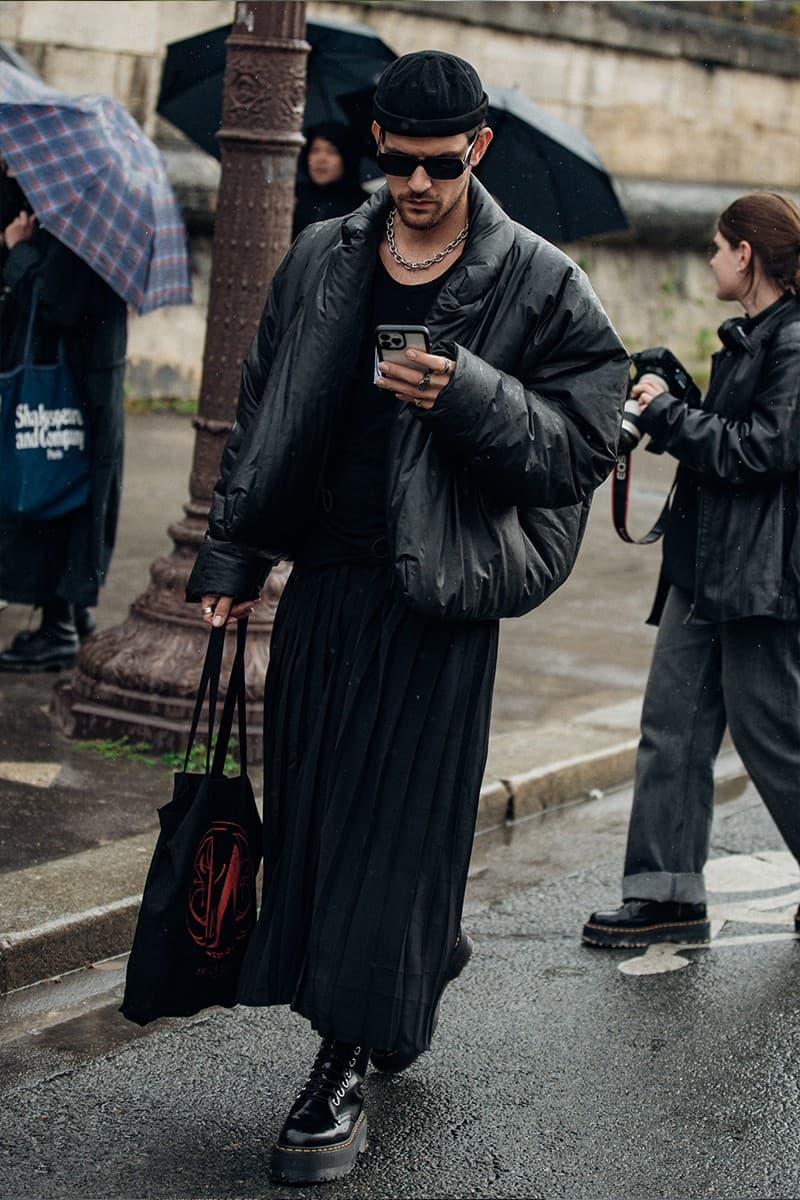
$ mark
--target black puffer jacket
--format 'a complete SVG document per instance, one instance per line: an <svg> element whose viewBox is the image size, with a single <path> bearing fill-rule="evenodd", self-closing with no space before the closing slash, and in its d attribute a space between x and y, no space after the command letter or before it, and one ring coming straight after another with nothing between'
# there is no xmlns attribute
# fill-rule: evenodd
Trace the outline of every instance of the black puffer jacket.
<svg viewBox="0 0 800 1200"><path fill-rule="evenodd" d="M455 374L430 411L401 406L392 432L387 477L387 523L397 585L410 606L427 615L458 620L518 615L536 606L568 576L577 553L593 491L612 469L627 377L627 355L582 271L548 242L511 222L473 178L470 183L470 231L465 250L427 317L434 349L456 360ZM245 362L237 418L225 451L211 510L209 531L188 586L189 600L206 593L250 597L259 590L272 559L293 557L317 511L327 451L342 405L347 402L352 369L364 330L372 278L390 199L385 187L348 218L311 226L302 234L275 275L260 328Z"/></svg>
<svg viewBox="0 0 800 1200"><path fill-rule="evenodd" d="M721 621L753 616L800 619L800 529L798 525L798 473L800 469L800 298L789 293L756 318L734 318L718 329L724 347L713 356L710 386L700 408L691 408L667 392L656 396L640 416L640 424L658 446L679 459L681 473L691 472L697 483L699 504L693 618L706 621ZM658 621L668 585L662 576L650 622Z"/></svg>

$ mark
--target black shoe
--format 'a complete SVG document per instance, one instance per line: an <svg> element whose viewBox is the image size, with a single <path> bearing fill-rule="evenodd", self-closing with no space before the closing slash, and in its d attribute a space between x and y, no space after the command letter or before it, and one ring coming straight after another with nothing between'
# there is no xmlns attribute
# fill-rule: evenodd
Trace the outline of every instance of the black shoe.
<svg viewBox="0 0 800 1200"><path fill-rule="evenodd" d="M800 935L800 904L795 914L794 921L795 932Z"/></svg>
<svg viewBox="0 0 800 1200"><path fill-rule="evenodd" d="M81 641L90 636L96 631L96 621L91 608L82 605L74 604L73 609L74 623L78 636Z"/></svg>
<svg viewBox="0 0 800 1200"><path fill-rule="evenodd" d="M325 1039L322 1043L307 1081L294 1102L273 1148L271 1166L272 1182L297 1184L329 1181L349 1174L358 1157L367 1147L367 1120L364 1104L363 1084L369 1052L349 1043Z"/></svg>
<svg viewBox="0 0 800 1200"><path fill-rule="evenodd" d="M593 913L583 928L582 940L590 945L604 947L645 947L659 942L706 943L710 941L711 929L705 904L663 903L645 900L631 899L614 911Z"/></svg>
<svg viewBox="0 0 800 1200"><path fill-rule="evenodd" d="M0 654L0 671L13 672L34 672L53 671L73 666L79 645L77 633L74 626L67 622L54 622L32 633L25 631L16 635L10 646Z"/></svg>
<svg viewBox="0 0 800 1200"><path fill-rule="evenodd" d="M434 1013L432 1027L432 1037L436 1031L439 1022L441 999L445 987L460 975L472 956L474 943L462 929L451 955L441 992ZM422 1051L401 1051L373 1049L370 1058L372 1065L379 1071L386 1073L397 1074L408 1068L419 1058Z"/></svg>

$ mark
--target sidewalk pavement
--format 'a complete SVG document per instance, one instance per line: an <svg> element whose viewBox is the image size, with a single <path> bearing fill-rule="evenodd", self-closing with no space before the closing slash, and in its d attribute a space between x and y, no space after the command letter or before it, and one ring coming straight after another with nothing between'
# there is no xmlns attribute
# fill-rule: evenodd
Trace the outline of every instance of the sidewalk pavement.
<svg viewBox="0 0 800 1200"><path fill-rule="evenodd" d="M48 709L55 675L0 675L0 994L127 951L158 827L157 808L170 798L172 767L153 754L152 762L65 738ZM569 582L536 613L503 623L489 757L479 806L478 829L485 830L536 811L594 797L630 779L637 740L639 709L655 631L644 625L658 570L658 549L624 546L611 529L608 483L598 492L580 560ZM117 549L97 613L99 630L121 623L130 603L146 588L149 564L171 546L165 528L180 515L186 496L194 435L189 418L168 414L137 414L127 417L126 478ZM668 485L669 465L640 452L634 466L633 519L643 527L655 518ZM33 617L30 610L10 605L0 613L0 644L4 644Z"/></svg>

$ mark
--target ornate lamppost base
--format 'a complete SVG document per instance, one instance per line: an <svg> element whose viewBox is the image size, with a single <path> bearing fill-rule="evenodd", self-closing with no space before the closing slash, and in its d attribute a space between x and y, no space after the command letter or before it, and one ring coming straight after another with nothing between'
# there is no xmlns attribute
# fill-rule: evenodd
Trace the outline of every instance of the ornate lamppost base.
<svg viewBox="0 0 800 1200"><path fill-rule="evenodd" d="M208 627L199 620L196 606L185 604L184 591L197 549L178 540L173 554L157 559L151 566L151 585L132 605L124 623L92 637L82 647L73 671L56 684L53 694L53 711L68 736L86 740L105 738L145 743L157 752L184 750L208 640ZM264 683L274 614L288 575L288 567L278 566L266 582L262 601L249 621L246 672L248 719L248 760L255 763L262 761L262 723ZM223 666L223 675L230 668L236 638L229 636ZM179 526L169 529L174 537Z"/></svg>

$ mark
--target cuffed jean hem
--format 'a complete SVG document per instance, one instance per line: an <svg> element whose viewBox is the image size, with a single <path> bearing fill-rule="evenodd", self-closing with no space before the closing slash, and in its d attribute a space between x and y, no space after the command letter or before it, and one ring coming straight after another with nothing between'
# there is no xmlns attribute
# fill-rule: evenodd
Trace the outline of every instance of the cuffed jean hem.
<svg viewBox="0 0 800 1200"><path fill-rule="evenodd" d="M637 874L626 875L623 879L623 902L634 899L646 900L661 903L705 904L707 897L703 875L691 873L644 872Z"/></svg>

